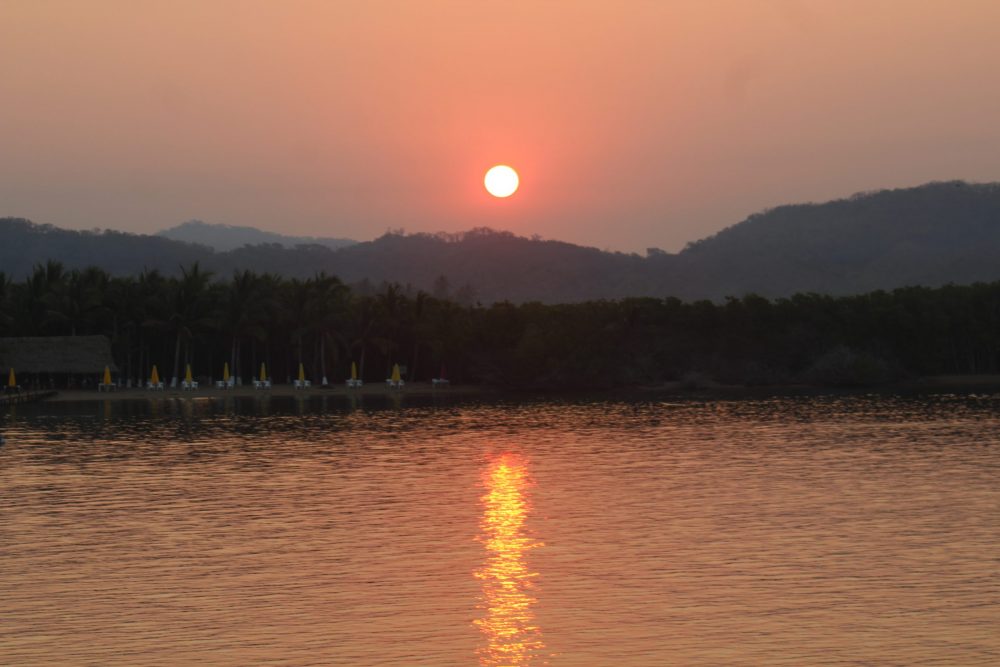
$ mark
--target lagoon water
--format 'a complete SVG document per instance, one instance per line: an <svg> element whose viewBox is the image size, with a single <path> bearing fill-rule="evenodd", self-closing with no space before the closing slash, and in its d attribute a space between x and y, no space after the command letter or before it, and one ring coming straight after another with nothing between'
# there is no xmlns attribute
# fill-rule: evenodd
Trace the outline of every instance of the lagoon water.
<svg viewBox="0 0 1000 667"><path fill-rule="evenodd" d="M427 403L415 400L231 401L197 399L20 406L2 422L8 443L0 447L0 664L9 665L795 665L1000 665L1000 396L945 396L804 397L710 401L669 399Z"/></svg>

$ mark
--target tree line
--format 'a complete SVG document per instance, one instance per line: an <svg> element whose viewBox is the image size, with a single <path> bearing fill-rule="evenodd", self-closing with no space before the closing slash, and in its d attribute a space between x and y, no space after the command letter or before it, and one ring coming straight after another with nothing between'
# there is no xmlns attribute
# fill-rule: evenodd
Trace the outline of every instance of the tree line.
<svg viewBox="0 0 1000 667"><path fill-rule="evenodd" d="M645 297L556 305L501 302L490 305L462 303L394 283L354 288L325 273L304 280L244 270L217 277L194 262L174 277L153 270L126 277L113 276L98 267L72 271L55 261L37 265L22 282L0 273L0 336L107 335L122 379L143 380L155 363L164 377L181 377L188 362L198 377L220 379L224 362L247 382L264 362L277 383L294 378L301 362L312 381L342 382L355 362L365 381L382 381L399 362L408 381L424 381L444 375L455 381L523 388L588 388L659 384L676 380L768 385L798 382L840 385L866 385L917 375L997 373L1000 366L1000 282L936 288L911 287L847 297L805 294L774 300L752 295L717 302Z"/></svg>
<svg viewBox="0 0 1000 667"><path fill-rule="evenodd" d="M484 303L540 301L553 304L644 296L715 300L751 292L771 298L788 297L797 292L849 295L910 285L936 286L1000 280L1000 185L954 182L870 193L825 203L780 206L756 214L675 254L651 247L644 254L607 251L484 228L451 234L408 233L391 229L378 238L336 249L308 242L286 248L288 242L247 245L225 251L166 238L103 230L66 230L21 219L0 218L0 268L18 279L30 274L37 263L52 259L81 270L94 263L119 276L137 275L145 269L159 269L164 275L178 276L178 267L195 263L223 278L244 267L304 280L323 270L351 284L368 278L376 289L382 281L406 283L433 293L435 279L444 274L455 290L475 293ZM190 238L207 237L227 228L202 224Z"/></svg>

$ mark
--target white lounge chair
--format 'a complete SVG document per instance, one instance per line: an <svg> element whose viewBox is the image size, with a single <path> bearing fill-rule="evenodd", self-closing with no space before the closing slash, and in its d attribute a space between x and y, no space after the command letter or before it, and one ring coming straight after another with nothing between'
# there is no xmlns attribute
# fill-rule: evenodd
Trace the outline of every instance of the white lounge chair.
<svg viewBox="0 0 1000 667"><path fill-rule="evenodd" d="M117 389L117 386L113 383L107 383L109 384L102 383L98 383L97 387L99 392L102 391L113 391Z"/></svg>
<svg viewBox="0 0 1000 667"><path fill-rule="evenodd" d="M443 386L450 385L450 381L446 378L433 378L431 381L433 386Z"/></svg>
<svg viewBox="0 0 1000 667"><path fill-rule="evenodd" d="M307 380L294 380L293 385L295 389L305 389L311 387L311 381Z"/></svg>
<svg viewBox="0 0 1000 667"><path fill-rule="evenodd" d="M363 387L363 381L359 379L349 379L345 380L347 388L359 388Z"/></svg>

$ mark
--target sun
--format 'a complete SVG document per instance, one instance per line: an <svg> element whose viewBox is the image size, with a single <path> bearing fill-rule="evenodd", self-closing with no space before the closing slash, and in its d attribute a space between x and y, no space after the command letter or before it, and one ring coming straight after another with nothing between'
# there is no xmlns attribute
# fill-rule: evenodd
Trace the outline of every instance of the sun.
<svg viewBox="0 0 1000 667"><path fill-rule="evenodd" d="M487 191L495 197L502 198L508 197L514 193L518 188L519 184L519 178L517 172L512 168L506 165L496 165L489 169L486 173L484 180L484 184Z"/></svg>

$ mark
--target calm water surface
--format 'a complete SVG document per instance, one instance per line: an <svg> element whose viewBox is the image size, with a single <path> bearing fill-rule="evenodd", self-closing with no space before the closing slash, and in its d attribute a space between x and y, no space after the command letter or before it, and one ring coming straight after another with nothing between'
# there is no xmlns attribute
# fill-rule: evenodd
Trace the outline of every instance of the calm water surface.
<svg viewBox="0 0 1000 667"><path fill-rule="evenodd" d="M920 397L837 397L726 401L614 401L418 404L407 397L394 403L188 400L23 406L2 421L9 442L0 448L0 665L998 665L1000 649L1000 397Z"/></svg>

